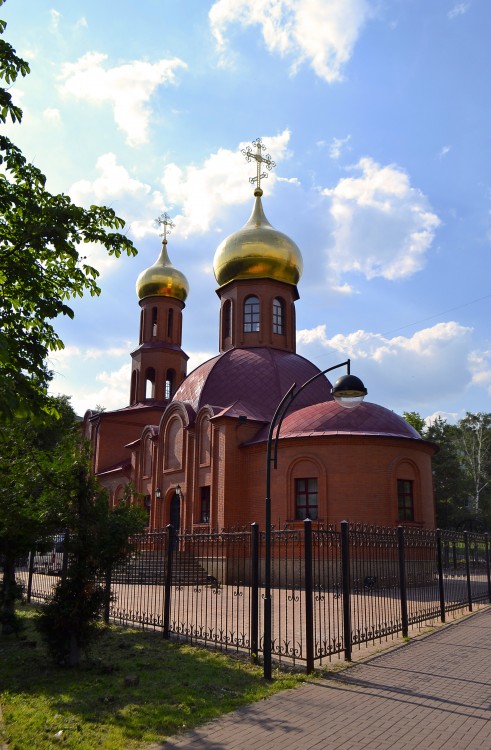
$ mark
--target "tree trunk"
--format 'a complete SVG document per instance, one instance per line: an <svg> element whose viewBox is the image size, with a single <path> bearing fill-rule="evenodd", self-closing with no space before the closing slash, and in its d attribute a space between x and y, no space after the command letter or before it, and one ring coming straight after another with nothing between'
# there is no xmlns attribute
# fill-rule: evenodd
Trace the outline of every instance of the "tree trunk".
<svg viewBox="0 0 491 750"><path fill-rule="evenodd" d="M3 579L0 591L0 620L2 628L2 635L6 635L10 634L16 630L15 602L17 589L15 574L15 559L7 550L4 555L3 574Z"/></svg>
<svg viewBox="0 0 491 750"><path fill-rule="evenodd" d="M80 663L81 653L79 645L78 640L73 631L70 635L69 665L71 667L78 667Z"/></svg>

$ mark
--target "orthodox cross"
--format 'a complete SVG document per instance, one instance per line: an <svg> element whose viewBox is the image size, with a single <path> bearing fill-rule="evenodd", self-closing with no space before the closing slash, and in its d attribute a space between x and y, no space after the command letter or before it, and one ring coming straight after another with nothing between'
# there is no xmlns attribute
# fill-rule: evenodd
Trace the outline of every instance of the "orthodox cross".
<svg viewBox="0 0 491 750"><path fill-rule="evenodd" d="M269 171L276 166L275 162L271 159L270 153L263 156L261 152L266 150L266 148L259 137L256 140L252 142L252 146L256 149L256 153L254 153L249 145L246 149L242 149L242 153L246 158L247 162L250 162L253 158L257 164L257 176L249 178L251 184L257 183L257 189L261 189L260 183L262 179L268 178L268 174L265 172L261 172L263 163Z"/></svg>
<svg viewBox="0 0 491 750"><path fill-rule="evenodd" d="M170 218L168 214L164 211L156 220L157 226L163 226L163 232L159 235L163 237L163 241L167 243L167 235L171 233L171 229L174 229L175 225Z"/></svg>

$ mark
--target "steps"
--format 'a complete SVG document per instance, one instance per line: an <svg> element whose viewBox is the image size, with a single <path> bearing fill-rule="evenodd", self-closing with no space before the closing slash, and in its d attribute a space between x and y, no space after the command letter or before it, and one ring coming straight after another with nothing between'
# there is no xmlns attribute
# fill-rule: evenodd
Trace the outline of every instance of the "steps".
<svg viewBox="0 0 491 750"><path fill-rule="evenodd" d="M167 556L163 551L142 551L142 552L117 566L113 571L112 582L122 584L126 583L137 584L165 585ZM206 571L191 552L174 551L172 558L172 585L191 586L213 584L215 580L211 580Z"/></svg>

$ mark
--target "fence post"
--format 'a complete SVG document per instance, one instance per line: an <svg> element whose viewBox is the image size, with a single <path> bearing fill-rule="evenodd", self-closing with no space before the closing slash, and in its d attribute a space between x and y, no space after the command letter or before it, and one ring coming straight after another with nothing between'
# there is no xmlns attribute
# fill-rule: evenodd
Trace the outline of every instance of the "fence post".
<svg viewBox="0 0 491 750"><path fill-rule="evenodd" d="M164 588L164 611L163 636L166 640L170 638L170 613L171 595L172 573L172 563L174 542L176 533L174 528L170 523L167 527L167 557L166 572Z"/></svg>
<svg viewBox="0 0 491 750"><path fill-rule="evenodd" d="M343 612L343 628L345 660L351 661L352 652L351 649L351 628L350 583L350 566L349 543L349 525L347 521L341 521L341 547L342 569Z"/></svg>
<svg viewBox="0 0 491 750"><path fill-rule="evenodd" d="M470 564L470 557L469 542L468 531L463 531L464 539L465 559L466 571L467 587L468 603L469 611L473 612L472 595L471 581Z"/></svg>
<svg viewBox="0 0 491 750"><path fill-rule="evenodd" d="M485 540L485 552L486 566L488 589L488 595L489 601L491 604L491 579L490 560L489 537L488 531L484 533Z"/></svg>
<svg viewBox="0 0 491 750"><path fill-rule="evenodd" d="M110 562L105 572L104 591L104 604L103 619L106 624L109 623L111 592L112 566Z"/></svg>
<svg viewBox="0 0 491 750"><path fill-rule="evenodd" d="M306 637L306 670L308 674L314 672L314 634L313 611L313 576L312 543L312 519L304 519L304 563L305 609Z"/></svg>
<svg viewBox="0 0 491 750"><path fill-rule="evenodd" d="M251 659L253 663L258 664L258 643L259 621L259 530L259 526L257 522L251 523L251 618Z"/></svg>
<svg viewBox="0 0 491 750"><path fill-rule="evenodd" d="M63 582L66 580L68 568L68 548L70 537L69 531L65 530L64 535L63 546L62 569L61 574L61 578Z"/></svg>
<svg viewBox="0 0 491 750"><path fill-rule="evenodd" d="M33 575L34 569L35 551L31 550L29 554L29 561L28 580L26 598L27 603L31 603L32 587Z"/></svg>
<svg viewBox="0 0 491 750"><path fill-rule="evenodd" d="M408 637L408 621L407 598L407 587L405 563L404 529L402 526L401 526L397 526L398 548L399 573L400 593L401 614L402 628L402 637Z"/></svg>
<svg viewBox="0 0 491 750"><path fill-rule="evenodd" d="M442 545L442 544L441 529L436 529L436 540L437 562L439 588L440 610L441 623L445 623L446 619L445 604L445 597L443 575Z"/></svg>

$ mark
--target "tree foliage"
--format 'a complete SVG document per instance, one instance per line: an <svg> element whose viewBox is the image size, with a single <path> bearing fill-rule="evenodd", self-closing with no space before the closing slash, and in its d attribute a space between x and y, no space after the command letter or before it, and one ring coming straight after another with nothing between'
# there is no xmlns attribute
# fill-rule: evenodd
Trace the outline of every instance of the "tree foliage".
<svg viewBox="0 0 491 750"><path fill-rule="evenodd" d="M438 445L439 450L432 458L434 493L435 497L437 525L443 528L491 529L491 414L481 413L474 414L468 413L455 424L450 424L439 417L428 425L416 412L403 413L406 420L416 428L424 438Z"/></svg>
<svg viewBox="0 0 491 750"><path fill-rule="evenodd" d="M109 575L114 564L128 555L133 549L130 539L131 535L144 529L146 522L146 514L142 508L132 503L129 494L114 510L110 510L106 492L99 487L89 468L88 451L82 450L70 471L70 497L66 511L65 524L68 531L65 544L68 555L68 567L66 575L57 584L54 595L39 617L37 625L47 644L50 652L57 663L69 666L78 666L82 650L89 646L100 630L99 619L105 600L104 582Z"/></svg>
<svg viewBox="0 0 491 750"><path fill-rule="evenodd" d="M0 587L0 621L5 631L15 626L14 609L14 600L20 594L15 583L15 561L26 558L30 551L60 528L68 489L67 476L74 457L79 434L78 422L67 398L61 397L51 400L53 409L42 418L30 416L0 423L0 556L4 573Z"/></svg>
<svg viewBox="0 0 491 750"><path fill-rule="evenodd" d="M70 299L85 294L97 295L101 292L97 282L98 271L86 262L80 248L82 243L98 243L105 247L109 254L118 257L123 253L134 255L136 251L131 241L122 232L125 223L111 208L92 206L88 209L77 206L64 194L52 195L46 188L46 178L38 168L27 161L18 147L2 134L0 138L0 316L0 372L2 383L0 394L0 416L9 417L49 406L45 391L52 376L46 362L49 352L62 349L64 345L54 327L54 322L59 315L73 316L73 309L68 305ZM29 64L17 56L12 46L0 38L0 81L9 86L19 77L29 74ZM0 90L0 121L21 122L23 112L14 104L10 93L3 86ZM4 32L6 24L0 20L0 35Z"/></svg>
<svg viewBox="0 0 491 750"><path fill-rule="evenodd" d="M403 418L423 436L426 426L425 420L417 412L411 411L413 412L403 412Z"/></svg>

